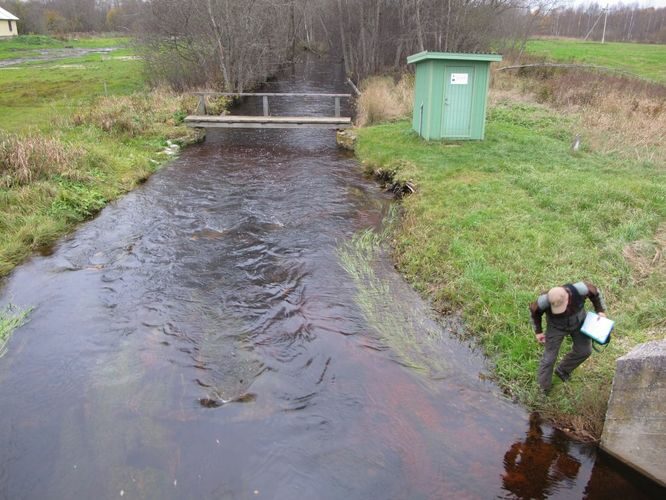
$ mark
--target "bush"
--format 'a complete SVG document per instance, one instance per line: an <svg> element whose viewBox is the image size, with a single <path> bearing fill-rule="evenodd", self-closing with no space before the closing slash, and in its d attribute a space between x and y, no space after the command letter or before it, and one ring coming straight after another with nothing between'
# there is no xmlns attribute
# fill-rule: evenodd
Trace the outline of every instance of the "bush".
<svg viewBox="0 0 666 500"><path fill-rule="evenodd" d="M408 117L412 111L414 87L414 77L410 74L404 74L397 85L392 77L372 77L362 82L361 87L362 93L357 102L358 109L357 126L366 126L385 121L390 121Z"/></svg>

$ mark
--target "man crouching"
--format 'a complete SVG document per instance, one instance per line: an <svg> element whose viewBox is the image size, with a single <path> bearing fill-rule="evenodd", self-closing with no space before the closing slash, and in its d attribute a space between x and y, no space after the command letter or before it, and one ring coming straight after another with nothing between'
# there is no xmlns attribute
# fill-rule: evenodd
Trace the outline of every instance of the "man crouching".
<svg viewBox="0 0 666 500"><path fill-rule="evenodd" d="M584 282L580 282L551 288L547 293L543 293L529 306L533 325L537 341L546 345L540 364L538 374L538 382L543 392L547 394L551 389L553 369L562 341L569 334L573 341L572 349L562 360L554 372L565 382L570 378L572 371L586 360L591 354L591 339L583 334L580 330L586 316L585 306L585 298L590 299L597 313L601 316L606 317L603 299L599 290L594 285ZM547 325L545 335L542 329L542 317L545 312L547 319Z"/></svg>

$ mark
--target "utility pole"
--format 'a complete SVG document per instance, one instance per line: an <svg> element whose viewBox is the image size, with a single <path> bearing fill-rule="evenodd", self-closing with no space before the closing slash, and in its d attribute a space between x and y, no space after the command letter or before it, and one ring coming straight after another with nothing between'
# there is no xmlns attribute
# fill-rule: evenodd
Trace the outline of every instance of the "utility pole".
<svg viewBox="0 0 666 500"><path fill-rule="evenodd" d="M599 14L593 25L585 36L583 41L586 41L594 29L601 18L601 15L603 14Z"/></svg>
<svg viewBox="0 0 666 500"><path fill-rule="evenodd" d="M601 43L605 43L605 34L607 21L608 9L609 8L608 3L605 9L604 25L603 26L602 40Z"/></svg>

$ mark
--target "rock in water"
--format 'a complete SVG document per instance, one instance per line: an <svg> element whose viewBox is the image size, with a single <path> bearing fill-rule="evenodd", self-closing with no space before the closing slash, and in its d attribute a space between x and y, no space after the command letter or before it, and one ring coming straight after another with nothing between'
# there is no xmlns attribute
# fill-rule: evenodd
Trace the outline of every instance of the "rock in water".
<svg viewBox="0 0 666 500"><path fill-rule="evenodd" d="M353 131L349 130L339 130L336 134L336 141L339 146L350 151L354 151L356 143L357 137Z"/></svg>

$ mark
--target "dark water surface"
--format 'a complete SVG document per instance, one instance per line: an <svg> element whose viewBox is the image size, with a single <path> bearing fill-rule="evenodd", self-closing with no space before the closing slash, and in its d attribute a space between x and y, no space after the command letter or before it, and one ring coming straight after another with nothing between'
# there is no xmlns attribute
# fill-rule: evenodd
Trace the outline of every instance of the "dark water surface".
<svg viewBox="0 0 666 500"><path fill-rule="evenodd" d="M649 497L648 484L597 454L594 447L577 445L504 399L490 383L482 381L483 359L449 334L455 323L441 325L431 320L429 308L406 286L380 248L357 236L369 229L379 232L392 200L360 175L357 163L337 150L333 131L212 131L204 144L190 148L136 191L105 209L101 215L61 242L51 256L37 257L17 269L4 286L2 301L34 308L29 322L15 333L0 364L0 499L140 498L175 499L311 498L316 499L562 498ZM308 62L297 75L274 86L273 91L344 91L338 65ZM282 108L272 101L272 111L306 115L322 108L317 102L285 101Z"/></svg>

